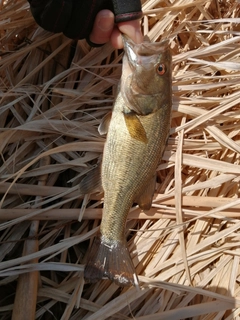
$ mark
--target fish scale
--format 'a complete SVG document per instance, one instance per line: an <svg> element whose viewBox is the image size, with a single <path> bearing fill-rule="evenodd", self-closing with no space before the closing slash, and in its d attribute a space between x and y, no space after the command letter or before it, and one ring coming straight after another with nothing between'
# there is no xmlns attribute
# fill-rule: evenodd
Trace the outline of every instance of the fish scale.
<svg viewBox="0 0 240 320"><path fill-rule="evenodd" d="M121 79L118 93L115 101L111 118L108 129L102 125L103 132L107 132L107 136L101 166L101 181L104 193L103 215L99 234L95 237L84 272L84 276L87 281L95 282L103 278L108 278L121 286L138 285L138 280L127 246L125 235L125 227L128 213L134 202L138 203L141 209L150 209L155 188L156 176L156 171L163 153L169 133L172 101L171 64L171 55L168 42L153 43L147 42L140 44L135 44L124 36L124 46L125 52Z"/></svg>
<svg viewBox="0 0 240 320"><path fill-rule="evenodd" d="M118 215L118 221L123 220L122 224L125 224L126 218L135 196L137 196L145 186L147 178L156 171L156 168L159 162L159 156L162 152L163 147L161 146L167 141L156 141L152 148L147 145L137 141L133 145L131 137L127 130L123 133L127 135L124 140L130 140L125 142L128 146L128 148L124 148L123 152L117 148L111 148L111 151L105 159L106 164L110 162L112 165L103 166L102 171L102 180L104 191L108 187L104 185L104 181L110 180L111 192L105 192L104 200L105 204L106 219L104 216L101 230L102 228L103 233L107 233L106 230L115 236L120 237L121 229L116 225L114 228L113 224L114 218ZM120 171L122 179L113 181L111 179L112 177L116 177L116 173L115 160L119 154L121 157L121 163L118 167L118 171ZM141 156L141 162L135 162L135 165L131 166L130 164L131 160L140 158ZM124 215L119 215L119 209L120 205ZM113 134L112 138L117 147L119 142L115 140ZM150 116L154 117L157 122L158 113ZM115 122L120 120L117 117L113 122L113 127ZM135 158L132 158L131 154L135 154ZM120 140L122 138L123 132L119 138ZM147 161L150 165L144 165ZM111 197L113 193L116 197ZM147 127L148 121L145 121ZM157 132L152 133L157 135ZM122 190L121 190L119 185L121 185Z"/></svg>

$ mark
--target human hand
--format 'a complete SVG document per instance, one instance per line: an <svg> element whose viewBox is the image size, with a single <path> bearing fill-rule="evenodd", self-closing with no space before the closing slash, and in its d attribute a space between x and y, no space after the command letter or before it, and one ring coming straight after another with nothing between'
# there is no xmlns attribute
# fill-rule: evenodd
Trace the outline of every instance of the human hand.
<svg viewBox="0 0 240 320"><path fill-rule="evenodd" d="M122 45L121 33L125 33L137 43L142 41L142 35L140 30L139 19L142 15L141 6L141 0L135 0L126 1L118 0L36 0L29 0L31 11L36 21L42 28L55 33L62 32L68 37L74 39L81 39L86 38L90 45L94 46L98 46L110 40L113 46L121 49Z"/></svg>
<svg viewBox="0 0 240 320"><path fill-rule="evenodd" d="M130 38L136 43L141 43L143 40L143 36L141 31L140 22L139 20L135 20L123 22L119 22L118 24L114 25L114 14L109 10L101 10L96 16L92 31L89 37L90 42L97 45L103 44L110 41L115 48L119 49L123 47L122 36L121 38L121 33L126 34Z"/></svg>

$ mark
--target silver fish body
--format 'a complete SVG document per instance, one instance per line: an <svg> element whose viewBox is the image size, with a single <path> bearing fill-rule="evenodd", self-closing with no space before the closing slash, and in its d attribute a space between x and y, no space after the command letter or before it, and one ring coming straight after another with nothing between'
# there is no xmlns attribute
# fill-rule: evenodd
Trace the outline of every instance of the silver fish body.
<svg viewBox="0 0 240 320"><path fill-rule="evenodd" d="M123 61L123 71L120 83L120 88L115 101L105 143L101 168L101 180L104 193L104 205L100 233L95 239L89 256L84 275L87 280L94 282L102 278L108 278L121 286L128 285L137 285L138 281L132 261L128 251L125 236L125 226L129 210L135 202L143 209L150 209L155 188L156 176L156 171L165 147L169 133L172 101L171 56L169 45L167 41L156 43L145 42L141 44L134 44L131 40L124 38L125 55Z"/></svg>

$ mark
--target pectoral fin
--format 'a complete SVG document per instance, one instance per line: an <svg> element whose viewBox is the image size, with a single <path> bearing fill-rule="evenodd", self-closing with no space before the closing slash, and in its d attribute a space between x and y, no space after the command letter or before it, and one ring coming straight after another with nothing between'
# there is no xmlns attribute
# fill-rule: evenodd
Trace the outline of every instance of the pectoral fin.
<svg viewBox="0 0 240 320"><path fill-rule="evenodd" d="M145 186L145 188L142 194L140 194L136 201L141 209L144 210L149 210L151 207L156 184L156 176L154 175Z"/></svg>
<svg viewBox="0 0 240 320"><path fill-rule="evenodd" d="M82 180L79 185L80 193L84 195L85 194L90 194L103 191L101 180L101 162L97 167L90 171Z"/></svg>
<svg viewBox="0 0 240 320"><path fill-rule="evenodd" d="M101 136L102 135L107 134L109 126L111 120L112 112L108 112L103 118L101 121L100 126L99 124L98 131Z"/></svg>
<svg viewBox="0 0 240 320"><path fill-rule="evenodd" d="M145 143L149 142L148 141L147 137L146 132L140 120L135 112L131 112L129 113L124 113L124 117L127 128L132 138L142 142Z"/></svg>

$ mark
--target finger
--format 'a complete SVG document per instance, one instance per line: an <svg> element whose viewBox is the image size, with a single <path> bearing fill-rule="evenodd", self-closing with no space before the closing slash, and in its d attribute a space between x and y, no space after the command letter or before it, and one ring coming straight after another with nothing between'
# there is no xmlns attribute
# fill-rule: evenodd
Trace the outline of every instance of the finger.
<svg viewBox="0 0 240 320"><path fill-rule="evenodd" d="M114 13L109 10L101 10L97 15L95 19L94 25L91 33L89 37L89 38L92 43L99 44L103 44L109 41L114 27Z"/></svg>
<svg viewBox="0 0 240 320"><path fill-rule="evenodd" d="M118 28L114 28L114 29L111 36L111 42L113 46L114 47L118 49L122 48L123 44L121 34L125 34L126 35L136 43L141 43L143 40L143 34L142 36L140 21L138 20L131 20L133 21L122 22L118 24Z"/></svg>

